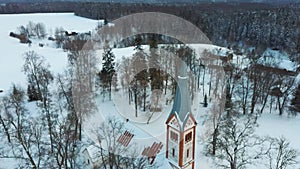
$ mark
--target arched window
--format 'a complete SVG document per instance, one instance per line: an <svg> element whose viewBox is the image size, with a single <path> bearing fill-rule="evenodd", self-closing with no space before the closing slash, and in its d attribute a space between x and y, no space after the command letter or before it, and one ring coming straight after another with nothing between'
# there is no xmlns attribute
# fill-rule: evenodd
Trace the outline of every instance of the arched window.
<svg viewBox="0 0 300 169"><path fill-rule="evenodd" d="M189 132L189 133L185 135L185 142L187 143L191 141L192 139L192 132Z"/></svg>
<svg viewBox="0 0 300 169"><path fill-rule="evenodd" d="M171 140L175 142L178 142L178 134L172 131L170 133Z"/></svg>

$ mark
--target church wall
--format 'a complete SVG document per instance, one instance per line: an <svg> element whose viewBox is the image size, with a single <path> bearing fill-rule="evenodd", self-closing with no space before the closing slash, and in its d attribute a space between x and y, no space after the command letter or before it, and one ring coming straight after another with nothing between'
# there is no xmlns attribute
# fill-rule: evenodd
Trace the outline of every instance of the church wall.
<svg viewBox="0 0 300 169"><path fill-rule="evenodd" d="M183 156L183 164L185 164L192 160L193 158L193 154L194 152L193 147L194 137L193 139L194 133L193 128L190 129L186 131L185 130L184 137L184 141ZM191 132L192 132L191 135L191 140L188 142L186 142L186 136ZM187 151L189 151L189 156L187 153ZM186 156L188 155L188 157Z"/></svg>
<svg viewBox="0 0 300 169"><path fill-rule="evenodd" d="M168 158L172 160L176 163L178 163L179 159L179 141L180 133L176 130L171 127L169 129L168 147ZM171 131L172 132L176 133L178 137L176 141L170 137L172 137ZM173 155L173 151L175 150L174 157Z"/></svg>
<svg viewBox="0 0 300 169"><path fill-rule="evenodd" d="M192 163L187 166L182 169L194 169L192 167Z"/></svg>

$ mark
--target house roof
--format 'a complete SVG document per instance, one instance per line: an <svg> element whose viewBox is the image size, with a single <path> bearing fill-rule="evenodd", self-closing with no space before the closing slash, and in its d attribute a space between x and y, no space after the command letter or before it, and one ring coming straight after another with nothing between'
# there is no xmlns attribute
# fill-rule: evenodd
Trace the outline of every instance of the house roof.
<svg viewBox="0 0 300 169"><path fill-rule="evenodd" d="M89 146L85 148L84 148L83 152L86 151L89 156L89 157L91 161L91 162L95 163L96 162L100 159L101 155L100 151L100 147L99 147L95 145L91 145Z"/></svg>
<svg viewBox="0 0 300 169"><path fill-rule="evenodd" d="M190 98L188 86L188 80L187 69L187 65L183 62L182 62L178 70L178 77L176 93L172 109L167 120L167 122L169 121L173 114L174 114L179 121L181 130L183 130L186 123L190 115L192 116L191 109Z"/></svg>

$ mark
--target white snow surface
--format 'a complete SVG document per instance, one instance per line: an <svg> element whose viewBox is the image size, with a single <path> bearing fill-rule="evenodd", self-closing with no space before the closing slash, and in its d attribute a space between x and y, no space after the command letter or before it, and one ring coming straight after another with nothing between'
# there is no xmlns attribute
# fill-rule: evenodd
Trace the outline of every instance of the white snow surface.
<svg viewBox="0 0 300 169"><path fill-rule="evenodd" d="M22 65L24 64L23 55L26 52L34 50L40 55L44 56L46 58L46 62L51 65L51 70L56 73L61 72L65 68L67 61L66 53L61 49L57 49L52 47L53 42L46 40L48 38L42 41L46 44L43 48L39 46L35 39L32 44L30 48L27 44L20 44L18 39L10 37L9 34L11 32L16 32L17 28L22 25L26 26L30 20L35 23L41 22L45 24L48 35L52 35L56 27L62 27L66 30L76 31L83 32L88 32L93 30L96 26L98 21L94 20L87 19L80 17L76 16L72 13L44 13L42 14L12 14L14 15L2 14L0 16L0 20L1 24L0 29L0 47L1 51L0 60L0 89L7 91L10 87L12 83L24 85L26 81L26 77L22 71Z"/></svg>
<svg viewBox="0 0 300 169"><path fill-rule="evenodd" d="M263 53L263 55L258 61L258 63L273 67L277 67L283 69L285 69L291 71L295 71L297 67L297 65L293 62L289 60L288 55L287 53L278 51L279 50L273 50L269 48Z"/></svg>
<svg viewBox="0 0 300 169"><path fill-rule="evenodd" d="M54 32L55 27L61 27L71 31L87 32L93 30L97 24L97 21L78 17L71 13L52 13L50 14L29 14L7 15L0 15L0 42L1 46L0 65L0 88L7 92L13 82L26 88L26 77L21 70L24 62L22 55L26 52L32 50L45 57L47 62L51 65L51 70L58 73L63 71L67 63L67 53L60 49L53 48L50 42L46 41L46 46L42 48L38 46L38 42L34 42L31 47L25 44L20 44L19 40L9 37L9 32L15 31L18 26L25 25L30 21L36 22L44 22L49 33ZM163 142L164 146L160 154L157 158L161 169L166 169L171 168L165 159L165 135L166 127L165 122L171 109L172 103L167 106L163 107L163 112L156 115L156 119L149 124L130 121L125 124L126 129L132 131L135 135L132 141L140 143L140 148L150 146L154 141L159 142ZM256 133L262 136L284 136L291 142L291 146L300 150L300 139L298 132L300 129L300 121L299 117L294 118L284 117L279 117L276 113L270 114L265 113L258 119L259 127ZM133 114L125 116L123 112L129 112L133 113L133 108L122 104L128 101L119 97L117 92L113 101L107 101L97 100L99 111L92 115L85 122L84 126L85 134L89 136L92 140L96 139L91 131L97 127L101 121L110 116L114 116L120 120L124 120L129 117L133 118ZM216 167L210 158L204 155L204 146L200 136L204 135L205 127L203 123L208 112L209 108L203 108L200 103L204 100L200 95L193 103L192 111L198 123L197 129L196 162L196 169L200 168L205 169L215 169ZM118 62L123 56L130 57L134 52L132 47L120 49L112 49ZM10 159L0 159L0 168L13 168L15 163ZM285 58L281 65L289 70L292 69L292 63ZM36 109L33 104L28 104L27 109ZM219 55L226 55L226 51L223 47ZM213 48L217 47L209 45L204 47ZM199 46L197 45L190 45L193 47ZM123 105L121 107L115 104ZM101 51L99 53L102 57ZM2 92L0 99L3 94Z"/></svg>

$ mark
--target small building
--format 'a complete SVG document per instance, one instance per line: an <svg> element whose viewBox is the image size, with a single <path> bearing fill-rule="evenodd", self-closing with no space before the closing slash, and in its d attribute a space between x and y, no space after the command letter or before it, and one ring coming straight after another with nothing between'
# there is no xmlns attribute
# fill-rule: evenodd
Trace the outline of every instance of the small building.
<svg viewBox="0 0 300 169"><path fill-rule="evenodd" d="M82 152L84 156L85 160L86 167L89 168L94 168L98 167L102 163L101 156L100 147L98 147L94 145L89 145L91 146L86 147Z"/></svg>

